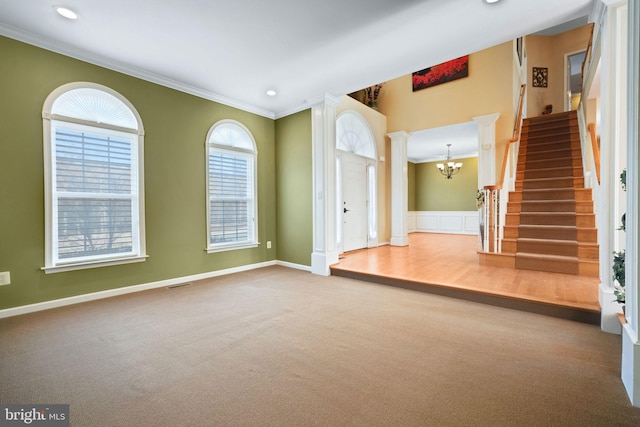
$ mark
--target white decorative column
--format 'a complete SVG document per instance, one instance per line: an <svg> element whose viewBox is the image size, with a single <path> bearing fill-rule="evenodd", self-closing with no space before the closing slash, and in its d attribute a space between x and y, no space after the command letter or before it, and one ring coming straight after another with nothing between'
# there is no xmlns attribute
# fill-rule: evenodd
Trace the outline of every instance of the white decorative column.
<svg viewBox="0 0 640 427"><path fill-rule="evenodd" d="M313 252L311 256L311 273L326 276L330 275L330 266L338 262L338 254L336 232L336 134L335 126L336 120L336 107L342 100L327 94L311 103L312 107L312 150L313 196Z"/></svg>
<svg viewBox="0 0 640 427"><path fill-rule="evenodd" d="M488 185L496 185L496 147L495 124L500 115L499 113L492 114L475 117L473 119L476 123L478 127L478 188L481 189Z"/></svg>
<svg viewBox="0 0 640 427"><path fill-rule="evenodd" d="M618 177L625 166L626 157L627 111L627 7L626 2L603 2L598 9L597 21L600 25L601 56L600 60L601 80L600 106L601 112L601 178L597 222L598 220L600 255L600 272L599 301L601 308L601 329L606 332L620 333L621 329L617 316L621 309L620 305L615 302L614 285L612 278L612 255L614 251L619 251L625 247L624 233L619 230L622 213L626 211L624 196Z"/></svg>
<svg viewBox="0 0 640 427"><path fill-rule="evenodd" d="M410 134L404 131L398 131L387 135L391 140L391 241L391 245L398 246L408 246L408 205L407 148L407 144Z"/></svg>
<svg viewBox="0 0 640 427"><path fill-rule="evenodd" d="M640 192L638 168L640 164L640 153L638 147L640 140L640 130L639 125L640 111L640 6L636 0L628 2L628 16L627 83L628 102L627 107L627 137L626 141L627 157L626 166L627 170L626 215L626 258L625 262L626 288L626 323L622 329L622 354L621 377L632 404L640 408L640 343L639 339L640 329L640 292L638 292L638 263L640 259L639 245L640 235L639 204Z"/></svg>

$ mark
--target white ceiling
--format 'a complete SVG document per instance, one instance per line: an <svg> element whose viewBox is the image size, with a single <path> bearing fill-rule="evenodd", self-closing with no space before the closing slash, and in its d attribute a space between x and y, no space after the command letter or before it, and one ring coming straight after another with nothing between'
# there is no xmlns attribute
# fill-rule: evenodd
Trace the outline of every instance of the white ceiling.
<svg viewBox="0 0 640 427"><path fill-rule="evenodd" d="M414 163L441 161L446 160L447 154L447 144L451 144L450 150L452 159L456 159L474 157L478 156L478 131L477 124L472 121L468 122L435 128L414 132L409 137L407 150L408 160Z"/></svg>
<svg viewBox="0 0 640 427"><path fill-rule="evenodd" d="M339 96L442 62L588 15L594 0L505 0L493 5L477 0L162 0L0 0L0 34L206 98L272 118L282 117L305 108L325 94ZM51 7L56 4L62 4L79 13L79 20L69 21L56 14ZM277 96L269 97L264 92L271 88L277 90Z"/></svg>

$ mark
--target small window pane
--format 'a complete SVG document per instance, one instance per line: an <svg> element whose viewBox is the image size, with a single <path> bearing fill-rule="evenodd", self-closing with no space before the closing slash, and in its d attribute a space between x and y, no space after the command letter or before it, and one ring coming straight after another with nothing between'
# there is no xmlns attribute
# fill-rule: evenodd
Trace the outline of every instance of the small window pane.
<svg viewBox="0 0 640 427"><path fill-rule="evenodd" d="M127 194L132 191L132 142L122 138L101 135L72 129L56 128L56 183L58 191L81 192L116 193Z"/></svg>
<svg viewBox="0 0 640 427"><path fill-rule="evenodd" d="M132 211L131 200L78 198L63 198L58 201L58 257L62 259L99 256L111 254L128 253L133 251Z"/></svg>

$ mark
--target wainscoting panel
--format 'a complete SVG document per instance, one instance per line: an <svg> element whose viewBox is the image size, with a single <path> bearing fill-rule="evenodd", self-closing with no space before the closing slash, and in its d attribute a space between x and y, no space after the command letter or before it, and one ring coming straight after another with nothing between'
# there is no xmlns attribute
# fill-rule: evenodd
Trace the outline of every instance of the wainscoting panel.
<svg viewBox="0 0 640 427"><path fill-rule="evenodd" d="M412 211L408 213L408 232L427 232L457 234L468 234L475 235L479 234L479 215L477 211Z"/></svg>

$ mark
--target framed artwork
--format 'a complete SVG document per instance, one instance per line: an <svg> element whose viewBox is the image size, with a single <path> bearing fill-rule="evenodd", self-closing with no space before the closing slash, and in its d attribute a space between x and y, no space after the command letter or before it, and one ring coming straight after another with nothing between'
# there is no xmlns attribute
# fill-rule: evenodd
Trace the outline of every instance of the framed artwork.
<svg viewBox="0 0 640 427"><path fill-rule="evenodd" d="M548 68L537 67L533 67L532 78L532 87L541 87L546 88L548 85Z"/></svg>
<svg viewBox="0 0 640 427"><path fill-rule="evenodd" d="M468 76L468 62L469 56L467 55L462 57L443 63L412 73L412 81L413 91L424 89Z"/></svg>

